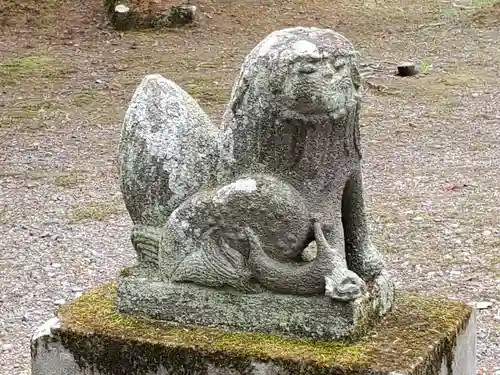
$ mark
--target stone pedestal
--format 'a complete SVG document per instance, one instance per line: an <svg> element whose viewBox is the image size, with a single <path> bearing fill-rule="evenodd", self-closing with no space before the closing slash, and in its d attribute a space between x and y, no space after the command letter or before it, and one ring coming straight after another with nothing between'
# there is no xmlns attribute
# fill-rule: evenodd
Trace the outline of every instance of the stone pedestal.
<svg viewBox="0 0 500 375"><path fill-rule="evenodd" d="M75 302L60 309L57 317L42 326L32 339L32 375L131 375L198 374L220 375L253 374L257 375L306 374L381 374L476 375L475 348L476 339L475 312L468 306L459 302L402 294L397 296L394 308L373 331L350 345L332 341L314 341L281 337L270 334L250 332L234 332L208 328L187 328L180 326L168 326L160 323L116 313L116 284L108 284L84 295Z"/></svg>
<svg viewBox="0 0 500 375"><path fill-rule="evenodd" d="M363 334L374 325L391 309L394 298L394 290L392 282L384 275L379 276L368 287L368 292L356 301L347 303L335 301L325 295L309 296L287 295L268 292L253 294L246 294L231 290L222 290L200 286L190 283L173 283L161 280L155 270L136 266L123 271L118 280L118 293L117 308L121 313L160 320L176 324L240 331L258 332L288 337L349 341Z"/></svg>

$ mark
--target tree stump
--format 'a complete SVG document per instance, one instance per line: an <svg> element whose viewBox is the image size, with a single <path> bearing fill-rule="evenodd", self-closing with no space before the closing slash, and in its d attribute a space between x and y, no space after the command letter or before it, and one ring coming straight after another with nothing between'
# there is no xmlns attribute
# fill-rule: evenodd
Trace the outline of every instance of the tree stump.
<svg viewBox="0 0 500 375"><path fill-rule="evenodd" d="M123 4L119 4L114 7L112 16L111 17L111 21L116 30L128 30L134 27L135 23L135 18L131 11L130 7Z"/></svg>
<svg viewBox="0 0 500 375"><path fill-rule="evenodd" d="M190 5L184 5L172 6L168 8L164 6L159 6L155 8L144 7L139 0L105 0L105 7L110 19L111 23L115 29L123 31L135 29L162 28L176 28L195 23L196 6Z"/></svg>
<svg viewBox="0 0 500 375"><path fill-rule="evenodd" d="M414 75L418 74L418 70L415 64L414 64L410 62L404 62L399 64L397 68L398 70L398 75L402 77L414 76Z"/></svg>
<svg viewBox="0 0 500 375"><path fill-rule="evenodd" d="M181 27L186 25L191 24L195 21L196 7L197 6L189 5L172 6L168 11L164 12L161 16L156 17L154 21L154 28L162 28L164 27L171 28Z"/></svg>

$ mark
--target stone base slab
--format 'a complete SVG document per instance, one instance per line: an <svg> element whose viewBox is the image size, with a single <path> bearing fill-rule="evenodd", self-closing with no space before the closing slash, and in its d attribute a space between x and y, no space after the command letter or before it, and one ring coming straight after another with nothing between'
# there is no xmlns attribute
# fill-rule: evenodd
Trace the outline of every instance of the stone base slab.
<svg viewBox="0 0 500 375"><path fill-rule="evenodd" d="M108 284L86 294L73 303L62 307L55 318L46 323L33 337L31 345L32 363L32 375L170 375L179 374L202 375L282 375L302 374L315 375L354 375L476 375L476 334L475 311L465 304L459 302L404 294L397 296L395 307L370 334L351 344L332 342L293 339L258 333L247 332L243 333L222 331L217 329L176 327L116 313L116 285Z"/></svg>
<svg viewBox="0 0 500 375"><path fill-rule="evenodd" d="M267 333L289 337L349 341L363 334L375 324L391 309L394 298L394 290L393 285L386 276L382 275L376 279L365 296L351 303L337 302L326 296L304 296L288 295L265 292L256 294L246 294L231 290L221 290L203 287L192 284L174 283L161 281L147 270L133 267L118 279L118 311L122 313L190 326L208 327L234 331L243 331Z"/></svg>

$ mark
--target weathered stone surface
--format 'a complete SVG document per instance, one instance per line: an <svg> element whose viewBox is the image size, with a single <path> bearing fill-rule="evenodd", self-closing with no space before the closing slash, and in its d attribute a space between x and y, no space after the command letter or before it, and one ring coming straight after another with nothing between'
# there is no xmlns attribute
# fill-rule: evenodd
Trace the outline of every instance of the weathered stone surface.
<svg viewBox="0 0 500 375"><path fill-rule="evenodd" d="M116 293L112 286L107 285L82 296L74 303L61 309L57 319L51 320L32 338L32 375L168 375L189 373L195 375L249 374L256 375L308 374L377 375L476 375L476 323L474 310L459 302L404 294L398 297L396 307L373 332L352 344L280 338L272 335L253 333L236 333L216 329L175 327L117 314L114 304Z"/></svg>
<svg viewBox="0 0 500 375"><path fill-rule="evenodd" d="M215 181L215 170L218 160L218 153L216 141L218 130L199 106L186 92L173 82L158 75L150 75L145 77L133 95L123 123L119 154L121 186L126 206L134 223L161 227L175 208L204 186Z"/></svg>
<svg viewBox="0 0 500 375"><path fill-rule="evenodd" d="M158 290L148 276L158 274L173 299L178 288L198 290L193 284L212 288L213 299L221 302L220 310L231 309L225 296L232 291L242 293L240 304L241 320L250 320L255 300L272 298L267 295L309 296L328 297L332 303L349 303L358 299L369 299L373 289L367 288L383 271L382 258L370 241L364 209L359 132L360 78L356 63L357 53L347 39L333 31L314 28L294 28L274 32L264 39L245 59L223 119L223 128L216 128L192 98L175 84L157 75L146 77L135 93L125 119L120 146L120 161L123 197L134 223L132 241L139 256L140 268L149 270L141 284L147 290ZM316 255L304 251L313 241L316 246ZM331 312L345 310L344 305L330 306ZM389 297L382 304L389 310L392 304ZM218 321L219 317L207 317L207 321ZM317 313L318 327L324 324ZM243 307L244 298L248 298L248 308ZM314 338L316 333L300 332ZM215 309L203 313L217 315Z"/></svg>
<svg viewBox="0 0 500 375"><path fill-rule="evenodd" d="M394 298L392 285L386 276L380 275L370 286L369 293L351 303L333 303L329 297L323 295L301 296L268 292L248 294L231 290L221 291L206 287L161 281L159 275L152 274L149 269L132 268L126 270L126 276L119 277L117 310L122 313L151 318L187 326L212 327L237 331L262 332L289 337L307 337L325 340L351 340L374 326L390 310Z"/></svg>

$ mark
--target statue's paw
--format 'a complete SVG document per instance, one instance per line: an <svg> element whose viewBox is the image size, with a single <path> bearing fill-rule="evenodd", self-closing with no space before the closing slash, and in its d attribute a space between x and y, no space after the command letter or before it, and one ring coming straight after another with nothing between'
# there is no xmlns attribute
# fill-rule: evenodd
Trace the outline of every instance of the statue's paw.
<svg viewBox="0 0 500 375"><path fill-rule="evenodd" d="M142 225L135 225L132 230L131 239L134 244L139 244L149 246L158 246L161 236L161 228L154 227Z"/></svg>
<svg viewBox="0 0 500 375"><path fill-rule="evenodd" d="M356 255L352 257L350 262L351 268L356 274L360 275L363 280L368 281L372 280L382 273L385 266L381 255L377 249L373 245L369 244L364 250L358 251Z"/></svg>
<svg viewBox="0 0 500 375"><path fill-rule="evenodd" d="M352 301L362 296L366 291L366 284L360 277L353 272L348 270L344 270L336 275L325 277L325 294L334 300L344 302Z"/></svg>
<svg viewBox="0 0 500 375"><path fill-rule="evenodd" d="M161 229L159 228L141 225L135 225L132 231L131 238L132 243L138 255L140 260L145 262L157 264L158 260L159 245L161 234Z"/></svg>

